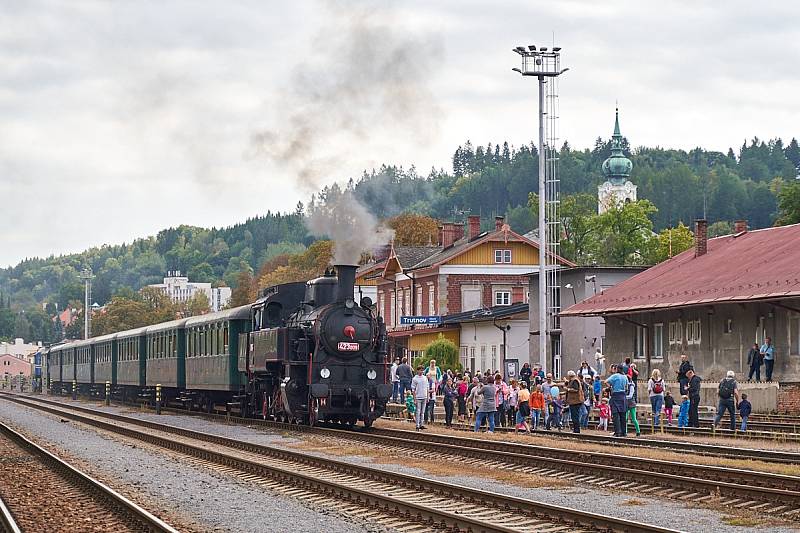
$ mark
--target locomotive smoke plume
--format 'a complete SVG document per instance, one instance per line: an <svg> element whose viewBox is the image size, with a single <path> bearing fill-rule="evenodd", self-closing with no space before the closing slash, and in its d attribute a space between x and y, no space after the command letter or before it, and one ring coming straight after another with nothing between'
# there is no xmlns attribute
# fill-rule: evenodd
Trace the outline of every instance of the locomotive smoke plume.
<svg viewBox="0 0 800 533"><path fill-rule="evenodd" d="M398 27L390 7L357 2L328 2L327 7L326 28L313 39L309 59L296 68L280 104L271 106L277 114L277 125L252 133L249 154L265 156L295 176L301 189L308 193L316 193L324 185L346 172L365 165L372 147L370 133L379 130L423 144L437 130L439 109L430 86L434 65L441 60L442 46L436 38L416 37L406 28ZM328 236L335 240L335 259L337 263L357 264L362 252L387 242L390 234L350 191L325 196L310 212L306 222L310 232L316 236Z"/></svg>

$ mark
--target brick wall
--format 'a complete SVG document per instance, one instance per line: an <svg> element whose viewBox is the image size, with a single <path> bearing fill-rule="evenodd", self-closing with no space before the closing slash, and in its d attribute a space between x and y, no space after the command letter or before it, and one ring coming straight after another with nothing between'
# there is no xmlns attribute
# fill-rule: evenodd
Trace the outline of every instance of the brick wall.
<svg viewBox="0 0 800 533"><path fill-rule="evenodd" d="M778 398L777 411L780 413L796 415L800 414L800 382L786 383L781 382L778 394Z"/></svg>
<svg viewBox="0 0 800 533"><path fill-rule="evenodd" d="M519 294L524 295L524 291L528 284L528 276L524 275L473 274L449 274L447 277L447 314L462 312L461 291L462 285L474 286L476 282L480 284L482 288L482 302L484 306L490 307L494 305L492 287L494 285L506 285L511 286L513 291L515 286L519 286L521 291Z"/></svg>

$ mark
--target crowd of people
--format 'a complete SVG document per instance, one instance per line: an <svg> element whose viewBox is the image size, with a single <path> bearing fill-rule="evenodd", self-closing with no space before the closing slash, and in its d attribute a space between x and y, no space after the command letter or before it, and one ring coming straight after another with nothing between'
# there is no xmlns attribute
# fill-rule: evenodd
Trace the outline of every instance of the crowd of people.
<svg viewBox="0 0 800 533"><path fill-rule="evenodd" d="M636 409L639 402L639 369L628 357L623 363L611 365L607 377L584 360L576 370L569 370L565 378L558 380L538 367L525 363L518 376L508 380L497 370L458 373L440 368L435 360L413 369L406 359L397 358L391 367L390 376L393 386L392 402L405 404L406 414L415 421L417 430L425 430L427 424L434 421L436 402L442 400L445 414L444 424L449 427L455 421L471 425L477 433L484 425L491 434L498 427L514 427L516 432L563 430L568 427L574 434L589 427L590 413L597 411L597 429L608 431L611 424L615 437L626 437L630 423L638 437L641 431ZM702 380L695 372L686 355L682 355L678 375L679 398L672 396L659 369L654 369L645 385L650 405L653 425L672 425L676 417L678 427L699 427L698 413ZM737 410L741 421L741 431L745 431L752 407L745 394L740 395L733 371L729 371L718 387L719 401L714 425L718 427L726 411L730 416L730 429L736 429ZM594 359L604 365L604 358Z"/></svg>

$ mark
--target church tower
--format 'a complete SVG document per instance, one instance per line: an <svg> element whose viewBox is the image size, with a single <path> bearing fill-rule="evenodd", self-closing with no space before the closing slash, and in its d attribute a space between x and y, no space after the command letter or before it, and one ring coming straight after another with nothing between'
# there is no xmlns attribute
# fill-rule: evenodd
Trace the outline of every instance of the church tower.
<svg viewBox="0 0 800 533"><path fill-rule="evenodd" d="M617 107L614 131L612 136L611 155L602 163L602 171L606 179L604 183L598 187L598 213L602 214L614 203L618 204L628 202L635 202L637 198L637 187L629 179L633 165L631 161L624 156L619 123L619 113Z"/></svg>

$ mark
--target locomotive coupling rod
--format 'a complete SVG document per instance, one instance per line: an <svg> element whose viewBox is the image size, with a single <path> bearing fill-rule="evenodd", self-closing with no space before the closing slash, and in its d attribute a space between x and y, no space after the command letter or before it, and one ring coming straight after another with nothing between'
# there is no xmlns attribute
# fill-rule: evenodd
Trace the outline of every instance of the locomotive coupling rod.
<svg viewBox="0 0 800 533"><path fill-rule="evenodd" d="M161 414L161 384L159 383L160 384L156 384L155 396L156 400L156 414L159 415Z"/></svg>
<svg viewBox="0 0 800 533"><path fill-rule="evenodd" d="M110 405L110 393L111 385L110 381L106 381L105 384L105 405L108 406Z"/></svg>

